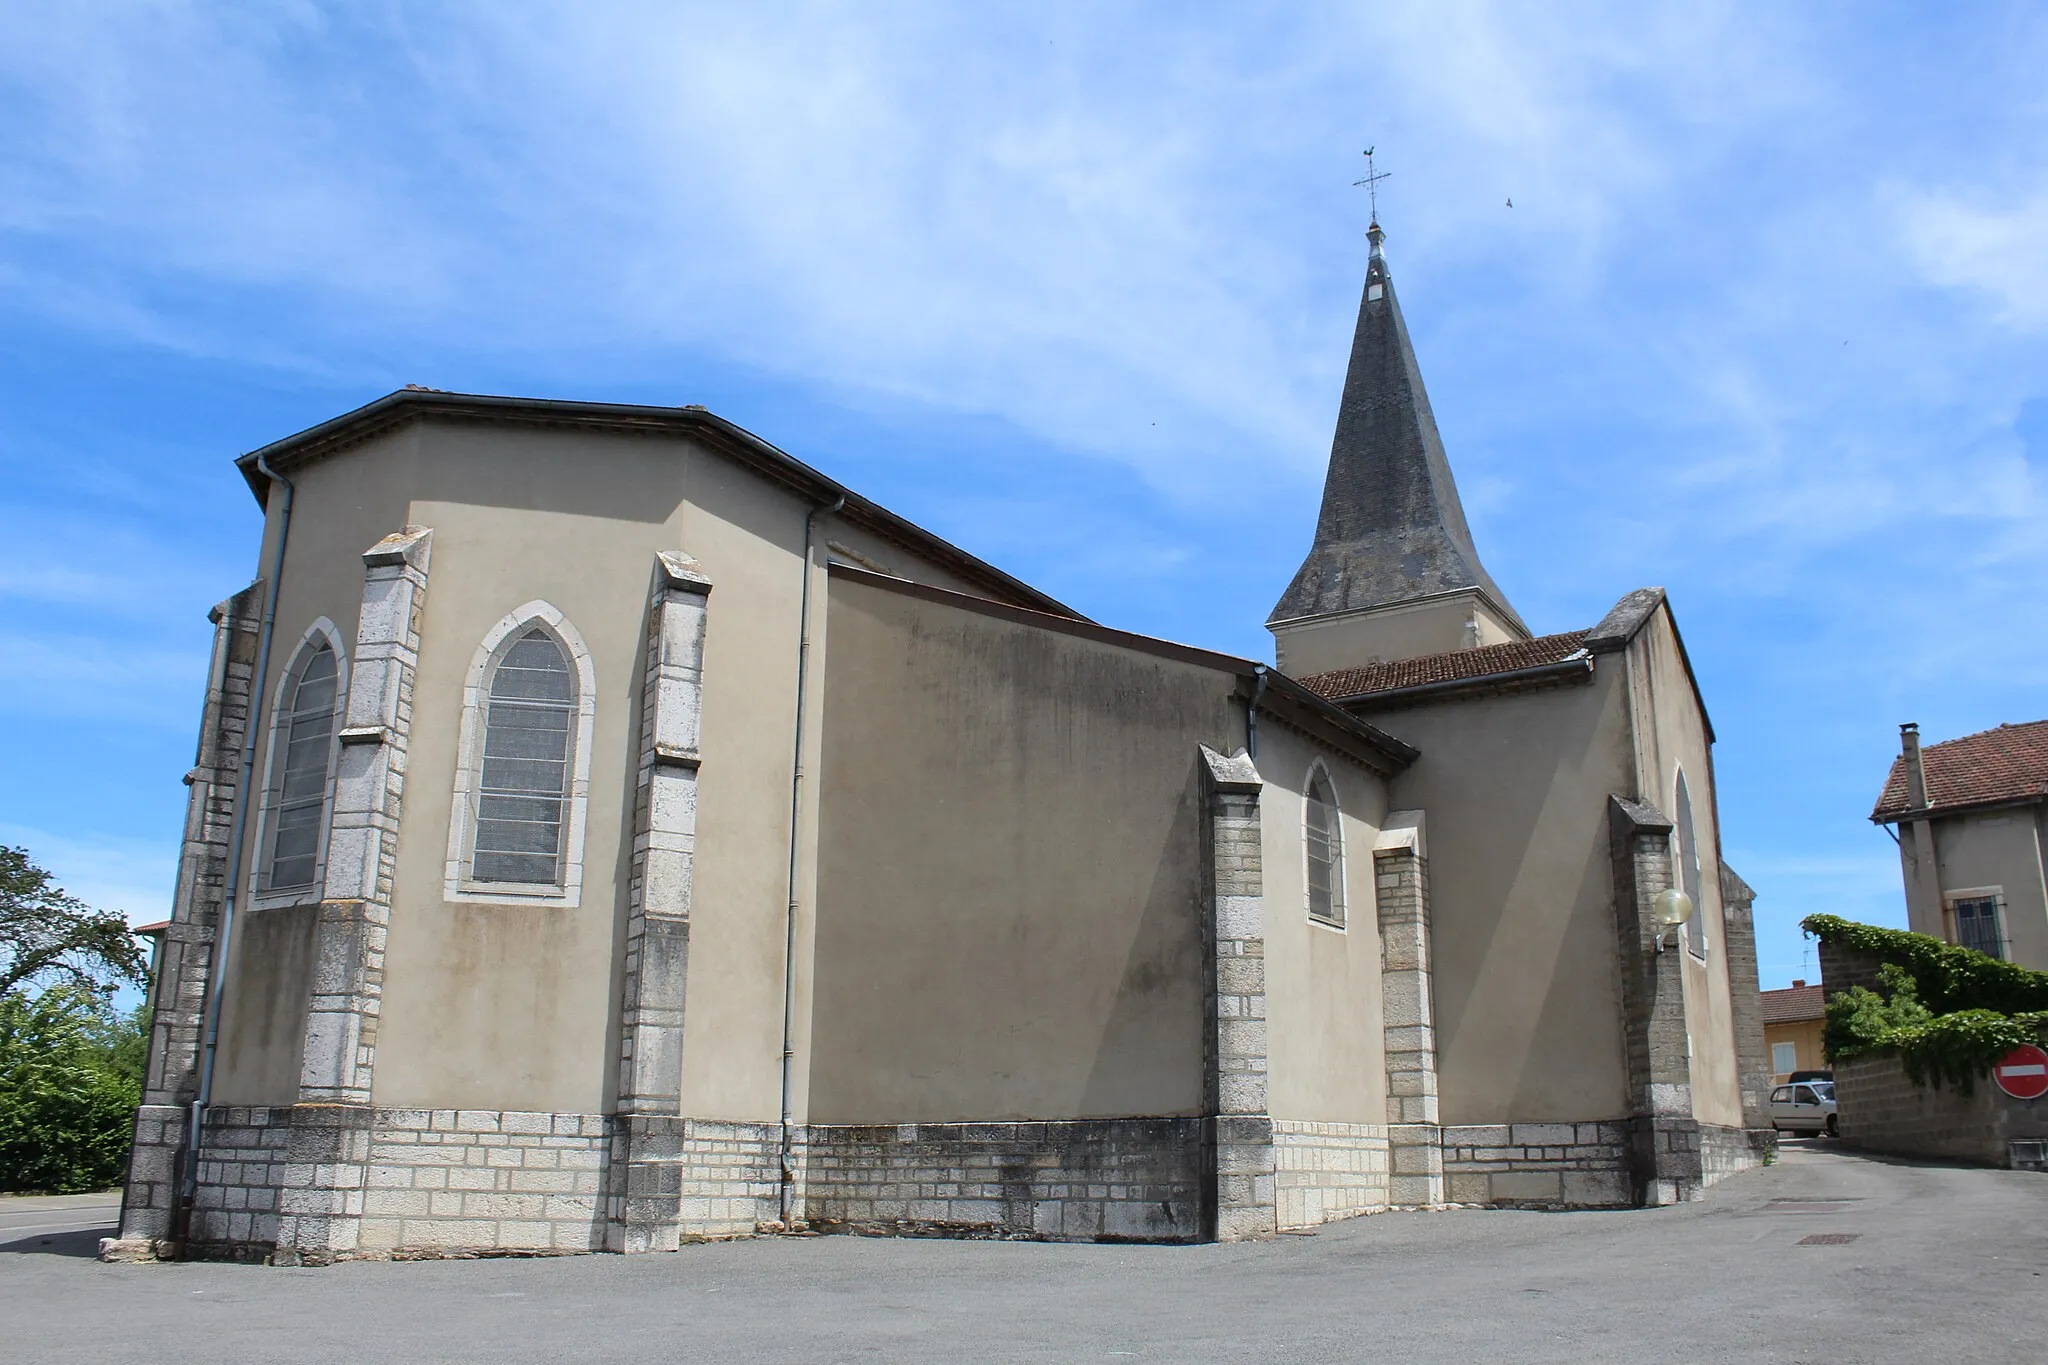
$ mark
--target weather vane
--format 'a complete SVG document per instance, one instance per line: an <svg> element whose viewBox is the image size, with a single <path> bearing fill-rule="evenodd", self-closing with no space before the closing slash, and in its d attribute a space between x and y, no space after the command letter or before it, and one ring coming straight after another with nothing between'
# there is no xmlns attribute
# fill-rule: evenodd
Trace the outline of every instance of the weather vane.
<svg viewBox="0 0 2048 1365"><path fill-rule="evenodd" d="M1369 190L1372 223L1377 224L1377 201L1376 196L1377 182L1391 177L1391 172L1376 172L1373 163L1376 147L1369 147L1363 152L1368 164L1368 174L1364 179L1354 182L1354 186L1364 186Z"/></svg>

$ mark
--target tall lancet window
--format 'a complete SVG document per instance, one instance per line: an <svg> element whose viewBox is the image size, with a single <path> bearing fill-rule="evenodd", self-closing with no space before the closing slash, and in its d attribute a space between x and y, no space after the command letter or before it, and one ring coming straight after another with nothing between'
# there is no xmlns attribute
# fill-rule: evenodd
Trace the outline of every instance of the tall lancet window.
<svg viewBox="0 0 2048 1365"><path fill-rule="evenodd" d="M1305 802L1305 826L1308 908L1311 918L1339 927L1343 926L1345 909L1342 838L1339 811L1327 772L1319 765L1310 773Z"/></svg>
<svg viewBox="0 0 2048 1365"><path fill-rule="evenodd" d="M1701 863L1695 829L1693 808L1685 775L1681 770L1676 779L1676 800L1675 837L1680 888L1693 904L1694 912L1684 931L1691 951L1697 956L1704 957L1707 951L1706 911L1701 892Z"/></svg>
<svg viewBox="0 0 2048 1365"><path fill-rule="evenodd" d="M499 660L490 675L476 804L471 878L478 883L561 885L578 704L576 673L561 642L537 624L521 634Z"/></svg>
<svg viewBox="0 0 2048 1365"><path fill-rule="evenodd" d="M334 746L340 673L335 649L316 633L303 645L280 689L271 741L268 817L260 886L266 892L311 887L318 879Z"/></svg>

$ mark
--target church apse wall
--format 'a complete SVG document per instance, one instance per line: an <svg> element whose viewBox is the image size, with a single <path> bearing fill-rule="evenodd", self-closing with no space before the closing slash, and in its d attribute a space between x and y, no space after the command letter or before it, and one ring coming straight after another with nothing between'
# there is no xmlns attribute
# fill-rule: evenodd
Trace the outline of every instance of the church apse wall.
<svg viewBox="0 0 2048 1365"><path fill-rule="evenodd" d="M299 1264L402 1251L648 1250L797 1223L1079 1239L1233 1240L1385 1207L1465 1202L1576 1206L1669 1202L1756 1158L1741 1085L1754 980L1747 911L1723 915L1710 733L1660 589L1632 592L1590 630L1534 637L1483 566L1462 512L1376 225L1314 543L1272 614L1279 668L1102 628L706 410L399 390L238 461L267 515L264 572L298 486L274 629L262 623L263 583L221 604L122 1234L149 1247L254 1249ZM1699 908L1697 937L1660 952L1658 898L1680 885ZM218 982L211 951L235 877L243 931ZM205 1009L225 1000L216 1089L200 1063Z"/></svg>
<svg viewBox="0 0 2048 1365"><path fill-rule="evenodd" d="M877 579L833 573L822 735L815 993L810 1031L808 1204L816 1221L861 1223L894 1218L1013 1227L1043 1235L1190 1238L1200 1235L1204 1009L1205 817L1198 748L1243 734L1230 673L910 595ZM913 1179L917 1170L979 1171L984 1178ZM905 1199L905 1191L943 1184L952 1195Z"/></svg>

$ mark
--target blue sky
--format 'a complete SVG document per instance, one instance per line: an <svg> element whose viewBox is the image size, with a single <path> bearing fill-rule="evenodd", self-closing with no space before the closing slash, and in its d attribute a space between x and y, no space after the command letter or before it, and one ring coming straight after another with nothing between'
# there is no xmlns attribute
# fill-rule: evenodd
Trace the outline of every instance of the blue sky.
<svg viewBox="0 0 2048 1365"><path fill-rule="evenodd" d="M13 733L0 761L0 840L26 844L77 892L146 920L167 912L209 633L204 611L251 577L258 518L231 458L408 382L453 389L664 403L701 402L1107 623L1268 658L1264 618L1307 547L1365 257L1361 146L1378 144L1391 263L1483 556L1536 631L1583 627L1634 586L1669 588L1716 722L1725 855L1757 889L1764 985L1809 973L1795 920L1814 909L1903 923L1893 845L1865 819L1905 719L1935 738L2045 715L2048 411L2048 14L2033 4L1335 5L958 4L90 3L0 9L0 707Z"/></svg>

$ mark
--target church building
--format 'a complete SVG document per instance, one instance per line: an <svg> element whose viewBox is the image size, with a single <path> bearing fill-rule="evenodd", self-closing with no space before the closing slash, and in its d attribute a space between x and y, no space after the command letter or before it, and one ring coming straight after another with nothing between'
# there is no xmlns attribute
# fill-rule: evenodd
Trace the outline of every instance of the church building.
<svg viewBox="0 0 2048 1365"><path fill-rule="evenodd" d="M1662 590L1633 590L1590 627L1535 637L1479 560L1373 225L1369 268L1312 548L1272 615L1275 666L1099 625L706 410L492 397L407 388L241 458L264 528L255 582L220 605L173 913L159 955L154 1036L118 1244L130 1254L263 1256L288 1265L382 1256L672 1249L684 1241L800 1228L1149 1242L1249 1238L1391 1208L1468 1204L1564 1208L1667 1204L1759 1159L1770 1139L1748 888L1721 861L1710 721Z"/></svg>

